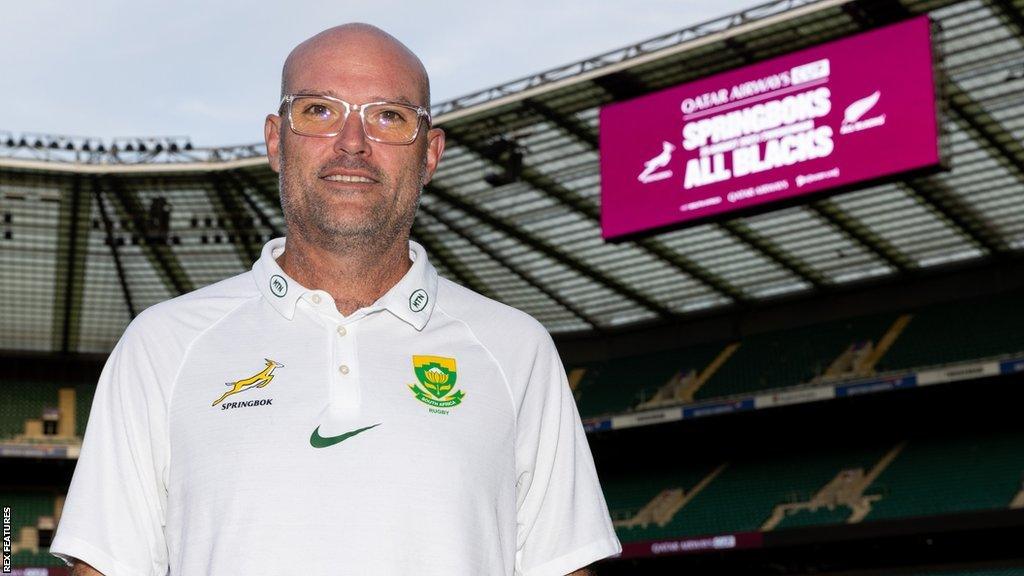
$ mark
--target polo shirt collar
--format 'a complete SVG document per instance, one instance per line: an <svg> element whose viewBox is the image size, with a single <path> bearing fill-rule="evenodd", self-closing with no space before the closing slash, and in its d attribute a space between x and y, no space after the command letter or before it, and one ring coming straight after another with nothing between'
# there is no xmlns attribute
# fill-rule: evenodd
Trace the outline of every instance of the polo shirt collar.
<svg viewBox="0 0 1024 576"><path fill-rule="evenodd" d="M370 309L386 309L418 330L422 330L431 316L436 300L438 279L436 270L429 261L425 249L415 241L409 241L409 255L412 265L400 281L372 305ZM281 315L290 320L294 317L297 304L304 294L310 291L289 276L281 269L276 260L285 250L286 238L271 239L263 247L260 258L255 262L252 269L257 286L266 301Z"/></svg>
<svg viewBox="0 0 1024 576"><path fill-rule="evenodd" d="M282 237L270 240L263 247L260 258L255 262L252 269L256 283L265 300L284 317L290 320L293 318L297 303L308 290L285 273L275 259L284 252L286 239Z"/></svg>
<svg viewBox="0 0 1024 576"><path fill-rule="evenodd" d="M425 249L417 243L409 240L409 256L413 264L402 279L374 304L385 308L395 315L420 331L424 328L432 313L436 300L438 278L436 270L429 261Z"/></svg>

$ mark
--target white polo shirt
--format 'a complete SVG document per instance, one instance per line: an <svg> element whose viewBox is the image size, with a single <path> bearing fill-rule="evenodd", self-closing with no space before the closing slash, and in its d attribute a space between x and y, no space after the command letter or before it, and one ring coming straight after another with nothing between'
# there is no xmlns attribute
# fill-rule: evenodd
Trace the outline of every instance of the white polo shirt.
<svg viewBox="0 0 1024 576"><path fill-rule="evenodd" d="M284 238L269 242L251 271L149 308L131 323L107 362L97 387L82 450L50 552L86 561L107 576L208 575L502 575L561 576L621 550L608 515L589 447L555 347L544 328L529 316L439 277L419 244L410 243L411 270L372 306L342 317L328 293L305 288L286 275L274 260L284 249Z"/></svg>

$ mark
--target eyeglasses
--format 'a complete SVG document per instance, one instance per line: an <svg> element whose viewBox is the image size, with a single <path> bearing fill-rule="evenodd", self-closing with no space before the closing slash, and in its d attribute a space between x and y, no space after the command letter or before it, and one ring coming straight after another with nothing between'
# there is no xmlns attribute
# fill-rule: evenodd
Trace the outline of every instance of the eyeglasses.
<svg viewBox="0 0 1024 576"><path fill-rule="evenodd" d="M321 95L294 94L285 96L281 102L280 111L287 114L291 129L297 134L316 137L334 137L341 133L343 127L351 111L357 110L360 116L362 128L366 137L374 141L386 144L409 144L416 139L420 125L420 118L425 118L429 127L431 120L429 112L421 107L385 101L360 104L352 104L337 98Z"/></svg>

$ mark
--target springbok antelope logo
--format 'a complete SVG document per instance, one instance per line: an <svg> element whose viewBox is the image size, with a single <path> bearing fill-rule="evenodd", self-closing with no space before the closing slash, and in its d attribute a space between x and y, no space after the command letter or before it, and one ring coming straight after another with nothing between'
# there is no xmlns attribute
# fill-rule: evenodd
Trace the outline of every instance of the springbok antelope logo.
<svg viewBox="0 0 1024 576"><path fill-rule="evenodd" d="M275 369L284 365L270 359L265 359L266 364L263 370L252 376L232 382L224 383L232 388L211 404L211 406L215 406L220 403L228 397L253 387L260 388L267 386L273 378L273 373Z"/></svg>
<svg viewBox="0 0 1024 576"><path fill-rule="evenodd" d="M667 141L663 141L662 146L662 152L658 155L644 162L644 170L638 175L637 179L644 184L662 180L671 177L673 174L671 170L665 170L658 173L658 170L667 166L671 160L672 153L676 149L674 145Z"/></svg>

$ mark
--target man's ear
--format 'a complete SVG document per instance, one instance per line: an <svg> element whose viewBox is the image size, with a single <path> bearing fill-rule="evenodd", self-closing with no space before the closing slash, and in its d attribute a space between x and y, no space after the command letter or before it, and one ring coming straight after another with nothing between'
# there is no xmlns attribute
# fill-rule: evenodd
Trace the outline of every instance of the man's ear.
<svg viewBox="0 0 1024 576"><path fill-rule="evenodd" d="M279 172L280 164L280 141L281 133L280 131L282 118L274 114L270 114L266 116L265 125L265 141L268 160L271 168L275 173Z"/></svg>
<svg viewBox="0 0 1024 576"><path fill-rule="evenodd" d="M443 130L439 128L431 128L427 134L428 141L427 146L427 157L425 178L421 185L425 186L432 178L436 170L445 148L445 134Z"/></svg>

